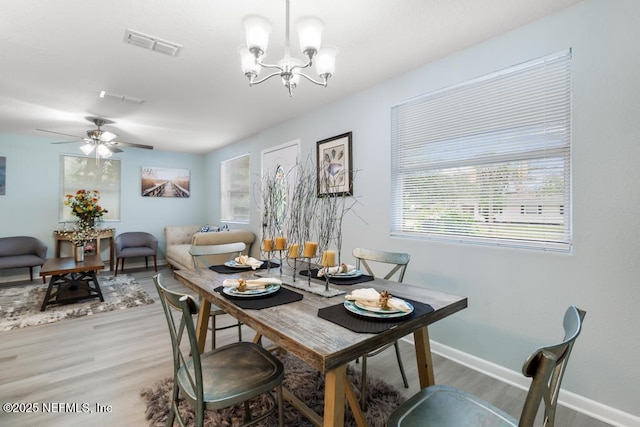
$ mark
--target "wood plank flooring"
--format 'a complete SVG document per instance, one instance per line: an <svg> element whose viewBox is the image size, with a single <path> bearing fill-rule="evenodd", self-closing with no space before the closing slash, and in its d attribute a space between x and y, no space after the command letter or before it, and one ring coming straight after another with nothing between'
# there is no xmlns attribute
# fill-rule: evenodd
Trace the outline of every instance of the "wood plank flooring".
<svg viewBox="0 0 640 427"><path fill-rule="evenodd" d="M138 269L133 271L127 270L157 302L150 305L0 333L0 402L34 403L38 413L10 413L0 410L0 427L42 426L52 427L89 426L146 426L145 405L139 395L141 389L171 375L172 365L169 335L152 279L153 270ZM525 392L438 356L434 356L435 376L438 383L454 385L479 395L511 414L519 415ZM413 346L401 342L404 364L410 384L410 389L404 389L392 348L369 360L368 367L370 375L382 378L409 396L417 392L418 387ZM559 407L556 426L604 427L609 425L569 409ZM163 269L164 282L169 288L187 291L173 278L170 269ZM236 329L230 329L217 334L219 345L236 340ZM254 336L246 326L242 336L248 341Z"/></svg>

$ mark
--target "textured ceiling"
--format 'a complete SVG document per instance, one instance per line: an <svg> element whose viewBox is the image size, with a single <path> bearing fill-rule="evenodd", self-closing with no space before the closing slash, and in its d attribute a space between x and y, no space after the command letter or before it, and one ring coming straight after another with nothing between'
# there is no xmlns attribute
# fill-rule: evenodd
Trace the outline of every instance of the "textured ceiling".
<svg viewBox="0 0 640 427"><path fill-rule="evenodd" d="M250 88L241 71L237 47L244 43L243 16L260 13L272 21L273 28L266 60L274 63L283 56L285 0L17 0L0 2L0 132L52 137L51 141L70 139L36 131L37 127L83 137L92 126L86 116L107 118L115 122L104 129L119 134L118 141L152 145L159 150L195 153L204 153L305 113L381 82L575 4L576 0L291 0L291 22L304 15L316 15L326 22L322 42L340 47L336 70L326 89L303 80L291 99L278 79ZM182 45L181 53L173 57L124 43L126 29L131 29ZM99 98L101 90L146 100L140 105ZM297 36L292 35L292 54L298 55Z"/></svg>

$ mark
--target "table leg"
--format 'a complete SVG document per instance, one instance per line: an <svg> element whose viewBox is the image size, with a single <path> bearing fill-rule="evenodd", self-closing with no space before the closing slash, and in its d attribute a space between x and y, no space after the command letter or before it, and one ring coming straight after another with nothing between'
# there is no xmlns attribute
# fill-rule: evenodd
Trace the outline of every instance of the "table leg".
<svg viewBox="0 0 640 427"><path fill-rule="evenodd" d="M52 275L50 279L49 285L47 289L45 297L41 307L41 311L45 311L47 305L49 300L51 297L51 292L53 288L54 284L57 279L58 276Z"/></svg>
<svg viewBox="0 0 640 427"><path fill-rule="evenodd" d="M325 377L324 421L324 426L329 427L340 427L344 426L345 410L345 394L346 372L347 365L343 365L326 372Z"/></svg>
<svg viewBox="0 0 640 427"><path fill-rule="evenodd" d="M203 298L200 303L200 310L198 316L196 328L197 339L200 353L202 354L205 349L206 339L211 308L211 304L208 300Z"/></svg>
<svg viewBox="0 0 640 427"><path fill-rule="evenodd" d="M435 381L429 337L427 326L424 326L414 332L414 338L417 364L420 386L423 389L431 385L435 385Z"/></svg>
<svg viewBox="0 0 640 427"><path fill-rule="evenodd" d="M359 401L353 389L353 385L347 380L349 379L345 377L345 389L347 400L352 411L356 424L360 427L366 427L367 425L365 416L363 412Z"/></svg>

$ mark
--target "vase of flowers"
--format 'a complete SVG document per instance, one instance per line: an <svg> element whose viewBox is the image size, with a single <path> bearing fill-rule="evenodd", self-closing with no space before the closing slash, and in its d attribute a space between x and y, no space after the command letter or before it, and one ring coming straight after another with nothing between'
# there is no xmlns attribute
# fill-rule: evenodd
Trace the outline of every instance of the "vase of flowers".
<svg viewBox="0 0 640 427"><path fill-rule="evenodd" d="M74 194L68 194L65 196L64 205L70 207L72 214L78 218L78 227L83 228L94 228L96 224L108 211L98 204L100 197L99 190L90 190L80 189Z"/></svg>

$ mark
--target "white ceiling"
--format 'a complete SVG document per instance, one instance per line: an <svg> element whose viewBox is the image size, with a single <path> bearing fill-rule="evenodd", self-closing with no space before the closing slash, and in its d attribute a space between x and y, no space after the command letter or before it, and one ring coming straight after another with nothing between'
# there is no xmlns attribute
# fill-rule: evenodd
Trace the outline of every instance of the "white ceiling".
<svg viewBox="0 0 640 427"><path fill-rule="evenodd" d="M257 13L268 18L274 27L266 57L267 62L276 62L283 56L285 0L4 0L0 6L0 132L52 137L51 141L71 139L41 132L37 128L81 136L94 126L86 120L87 116L103 117L116 122L104 128L119 135L118 141L152 145L157 149L177 152L204 153L238 140L438 59L560 10L581 0L291 0L291 22L304 15L315 15L325 21L323 43L339 46L336 71L326 89L302 80L291 99L277 77L251 89L241 71L237 47L244 43L243 16ZM181 52L173 57L124 43L124 35L127 28L183 45ZM101 90L146 100L139 105L98 98ZM292 34L292 53L298 55L297 35Z"/></svg>

